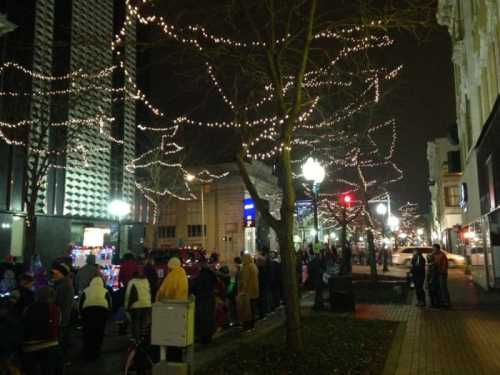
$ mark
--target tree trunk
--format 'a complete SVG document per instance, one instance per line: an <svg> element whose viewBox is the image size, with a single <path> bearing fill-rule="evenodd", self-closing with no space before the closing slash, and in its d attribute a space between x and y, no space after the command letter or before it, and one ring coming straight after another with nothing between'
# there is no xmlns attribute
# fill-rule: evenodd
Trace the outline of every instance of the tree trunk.
<svg viewBox="0 0 500 375"><path fill-rule="evenodd" d="M152 250L157 250L158 248L158 229L159 225L158 224L154 224L152 229L153 229L152 233L153 237L152 242Z"/></svg>
<svg viewBox="0 0 500 375"><path fill-rule="evenodd" d="M283 227L282 232L278 235L280 247L280 251L282 263L282 277L284 296L286 319L287 345L290 350L297 353L302 352L303 348L303 340L302 335L300 299L298 287L298 281L296 265L296 258L293 240L293 222L292 226L288 225Z"/></svg>
<svg viewBox="0 0 500 375"><path fill-rule="evenodd" d="M31 267L31 263L32 257L36 251L36 217L33 213L28 213L25 220L24 246L23 259L24 262L27 267Z"/></svg>
<svg viewBox="0 0 500 375"><path fill-rule="evenodd" d="M281 182L283 194L281 209L281 224L277 234L279 238L282 263L283 287L284 285L286 317L287 339L288 349L293 352L298 353L302 352L304 347L303 342L301 320L300 314L301 310L296 270L296 257L293 240L294 230L295 194L291 161L290 152L285 149L282 155L282 171ZM287 138L284 144L288 145L292 143Z"/></svg>
<svg viewBox="0 0 500 375"><path fill-rule="evenodd" d="M375 249L374 238L373 233L371 229L367 229L367 241L368 245L369 259L371 275L371 280L376 282L377 278L377 267L375 253Z"/></svg>

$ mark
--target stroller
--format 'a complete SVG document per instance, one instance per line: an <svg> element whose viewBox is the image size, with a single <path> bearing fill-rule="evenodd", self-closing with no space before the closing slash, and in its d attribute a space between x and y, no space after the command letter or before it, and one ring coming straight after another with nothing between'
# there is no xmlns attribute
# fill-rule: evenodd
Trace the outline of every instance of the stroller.
<svg viewBox="0 0 500 375"><path fill-rule="evenodd" d="M154 363L153 359L155 355L153 352L151 345L148 344L149 340L145 338L138 342L132 340L127 352L127 359L125 365L125 375L133 374L142 375L150 374Z"/></svg>

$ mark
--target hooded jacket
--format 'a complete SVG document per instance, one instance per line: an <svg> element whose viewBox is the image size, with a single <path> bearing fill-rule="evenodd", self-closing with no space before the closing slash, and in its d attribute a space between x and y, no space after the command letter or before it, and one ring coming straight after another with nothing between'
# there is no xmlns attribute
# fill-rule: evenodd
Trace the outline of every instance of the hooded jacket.
<svg viewBox="0 0 500 375"><path fill-rule="evenodd" d="M188 282L185 270L181 266L179 259L173 258L168 262L169 272L161 285L155 300L159 301L163 299L184 300L188 300Z"/></svg>
<svg viewBox="0 0 500 375"><path fill-rule="evenodd" d="M104 286L103 280L99 277L94 277L90 282L89 286L84 290L82 295L80 299L80 311L88 307L102 307L108 310L112 309L111 308L111 299L108 290Z"/></svg>
<svg viewBox="0 0 500 375"><path fill-rule="evenodd" d="M143 308L149 308L152 306L151 302L151 298L150 285L148 279L144 277L143 278L135 277L128 282L125 294L125 309L127 310Z"/></svg>
<svg viewBox="0 0 500 375"><path fill-rule="evenodd" d="M259 296L259 280L258 276L259 272L257 267L254 263L252 258L250 254L245 254L243 257L243 266L240 274L238 287L239 293L247 295L249 299L257 299Z"/></svg>

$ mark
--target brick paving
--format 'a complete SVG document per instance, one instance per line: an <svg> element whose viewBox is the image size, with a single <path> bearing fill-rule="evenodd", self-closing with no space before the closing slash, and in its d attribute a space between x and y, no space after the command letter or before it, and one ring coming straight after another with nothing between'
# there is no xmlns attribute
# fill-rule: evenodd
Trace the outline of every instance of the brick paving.
<svg viewBox="0 0 500 375"><path fill-rule="evenodd" d="M450 274L449 286L453 307L449 310L424 309L411 305L378 305L359 306L356 312L357 317L367 319L384 319L405 322L401 338L395 340L384 375L432 375L436 374L451 375L463 374L472 375L491 375L500 374L500 295L483 292L474 285L471 280L464 275L462 270L452 270Z"/></svg>

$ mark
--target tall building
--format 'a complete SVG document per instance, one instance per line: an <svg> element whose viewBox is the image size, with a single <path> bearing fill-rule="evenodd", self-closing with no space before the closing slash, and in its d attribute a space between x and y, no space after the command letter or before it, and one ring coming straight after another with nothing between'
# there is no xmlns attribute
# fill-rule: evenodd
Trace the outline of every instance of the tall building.
<svg viewBox="0 0 500 375"><path fill-rule="evenodd" d="M461 154L464 169L461 181L461 204L463 211L463 224L462 236L464 248L473 261L473 272L476 281L486 287L500 287L500 281L500 196L500 110L500 2L496 0L439 0L437 19L440 24L447 26L453 43L453 62L455 74L455 89L457 116Z"/></svg>
<svg viewBox="0 0 500 375"><path fill-rule="evenodd" d="M120 226L112 225L113 219L107 209L112 199L121 199L133 206L135 197L134 176L123 168L135 155L136 108L134 100L126 100L119 90L128 78L135 83L135 24L130 22L127 26L127 43L118 50L128 73L126 78L122 70L114 70L112 74L104 74L92 81L88 77L79 81L38 79L33 75L25 88L18 86L20 72L16 70L4 70L0 82L0 91L25 91L31 93L22 108L12 108L8 98L0 99L0 120L11 123L27 120L33 121L27 140L32 143L36 140L48 149L61 142L71 141L70 137L77 137L76 147L82 152L70 152L54 156L54 162L59 168L50 168L43 180L36 202L37 224L37 238L36 249L47 262L63 252L70 243L82 243L85 227L102 227L104 232L111 232L114 242L121 238L121 248L129 246L123 241L131 237L126 233L120 233ZM1 0L0 10L17 28L0 38L2 64L10 60L37 74L48 76L63 76L79 71L90 74L105 70L118 63L117 54L111 48L114 35L123 24L125 13L125 2L112 0L33 0L29 1ZM35 161L36 155L30 148L7 144L0 139L0 152L2 156L0 163L0 220L5 230L0 232L0 255L22 255L22 231L27 198L30 192L31 169L25 167ZM50 130L40 137L44 122L58 123L102 117L98 126L81 126L76 135L66 130ZM77 86L91 89L74 90L69 96L39 95L38 92L73 90ZM123 140L123 144L112 142L111 138Z"/></svg>
<svg viewBox="0 0 500 375"><path fill-rule="evenodd" d="M210 166L210 170L228 172L227 176L209 183L194 185L192 190L198 199L185 201L173 199L164 201L160 208L160 215L155 239L155 227L151 224L147 226L145 245L150 248L155 247L166 249L183 247L204 248L210 253L214 251L219 253L222 261L229 263L243 251L254 253L265 245L274 251L278 249L274 231L268 227L258 213L253 202L248 193L235 163L224 163ZM271 168L262 163L254 162L248 166L250 176L261 196L266 198L269 202L271 211L278 217L280 203L276 179L272 172Z"/></svg>
<svg viewBox="0 0 500 375"><path fill-rule="evenodd" d="M431 195L431 236L433 241L442 243L448 251L455 252L459 252L459 246L458 235L460 226L462 222L462 212L460 208L460 182L461 176L459 147L451 144L449 139L445 138L439 138L427 143L427 155L429 170L429 188Z"/></svg>

